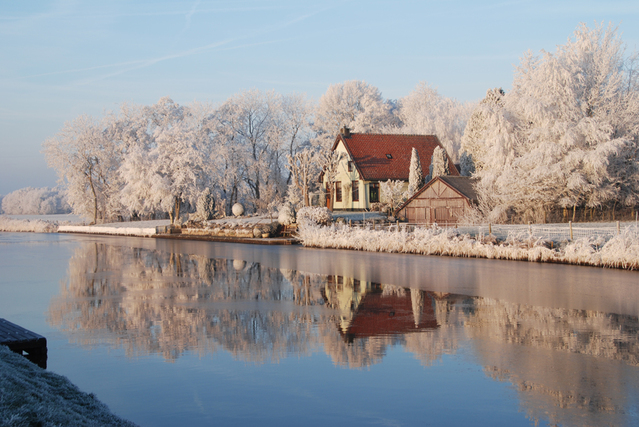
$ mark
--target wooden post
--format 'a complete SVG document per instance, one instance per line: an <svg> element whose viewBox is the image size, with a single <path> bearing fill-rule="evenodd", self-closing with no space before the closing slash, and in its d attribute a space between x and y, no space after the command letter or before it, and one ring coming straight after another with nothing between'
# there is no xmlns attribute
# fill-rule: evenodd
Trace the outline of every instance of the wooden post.
<svg viewBox="0 0 639 427"><path fill-rule="evenodd" d="M573 234L572 221L569 221L570 237L571 242L573 239Z"/></svg>
<svg viewBox="0 0 639 427"><path fill-rule="evenodd" d="M489 235L492 235L492 224L489 224Z"/></svg>

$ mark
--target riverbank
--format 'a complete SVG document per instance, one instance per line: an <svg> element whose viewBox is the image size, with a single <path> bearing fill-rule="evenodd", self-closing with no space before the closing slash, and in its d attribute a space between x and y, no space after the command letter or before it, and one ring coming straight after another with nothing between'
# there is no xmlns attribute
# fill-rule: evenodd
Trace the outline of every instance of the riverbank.
<svg viewBox="0 0 639 427"><path fill-rule="evenodd" d="M270 223L271 219L266 217L228 218L212 221L208 229L179 229L180 233L171 233L169 220L113 223L93 226L79 225L60 225L36 219L19 221L0 215L0 231L56 232L107 235L114 235L253 244L286 245L301 243L308 247L362 250L366 251L416 254L559 263L635 270L639 270L639 228L635 225L626 226L616 235L609 239L598 236L593 236L559 240L523 232L510 232L505 236L486 234L481 235L465 233L460 229L440 228L436 226L426 228L383 230L364 228L352 228L338 224L326 227L308 225L300 228L295 238L267 237L254 237L254 227Z"/></svg>
<svg viewBox="0 0 639 427"><path fill-rule="evenodd" d="M475 236L460 233L457 229L446 229L435 226L427 228L417 228L413 231L399 230L377 230L362 228L353 228L343 225L320 226L307 224L299 228L298 237L303 245L307 247L362 250L366 251L447 256L560 263L635 270L639 270L639 227L633 226L627 227L617 235L606 241L592 237L585 237L557 244L549 239L533 237L525 234L510 234L506 239L500 240L491 235Z"/></svg>
<svg viewBox="0 0 639 427"><path fill-rule="evenodd" d="M92 394L86 393L81 391L65 377L40 368L22 356L12 352L6 346L0 345L0 425L21 427L22 426L96 425L105 426L134 426L136 425L113 414L106 405L101 402Z"/></svg>

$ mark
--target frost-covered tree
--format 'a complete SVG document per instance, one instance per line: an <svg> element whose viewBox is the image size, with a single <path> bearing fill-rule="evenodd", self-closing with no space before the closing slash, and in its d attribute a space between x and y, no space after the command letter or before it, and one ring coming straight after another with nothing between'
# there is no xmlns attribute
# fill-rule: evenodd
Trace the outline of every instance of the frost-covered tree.
<svg viewBox="0 0 639 427"><path fill-rule="evenodd" d="M120 148L107 137L105 120L99 121L83 114L71 122L66 123L59 133L43 142L43 149L48 165L56 170L61 184L67 188L67 199L76 214L92 219L93 223L107 219L115 214L111 203L118 191L117 182L117 171L120 164L121 155Z"/></svg>
<svg viewBox="0 0 639 427"><path fill-rule="evenodd" d="M315 182L319 173L318 154L314 149L308 148L297 153L293 156L289 155L287 156L288 162L288 166L292 179L292 183L294 186L301 194L303 206L310 206L310 200L309 195L313 182Z"/></svg>
<svg viewBox="0 0 639 427"><path fill-rule="evenodd" d="M614 27L599 25L589 28L582 23L566 45L559 46L555 53L543 52L537 56L527 52L517 68L512 90L501 99L502 108L494 108L484 115L484 127L478 126L478 136L474 141L484 141L481 150L472 153L481 182L478 189L495 217L503 218L507 209L534 220L541 220L551 207L597 207L612 203L637 204L639 189L636 185L637 158L639 135L639 90L637 82L636 53L626 57L625 48Z"/></svg>
<svg viewBox="0 0 639 427"><path fill-rule="evenodd" d="M289 147L284 141L283 134L284 130L281 126L281 97L273 92L264 92L252 90L235 95L228 100L216 111L218 132L227 143L233 144L238 151L234 153L235 157L240 163L241 172L240 176L249 191L247 195L249 201L255 209L264 210L270 202L284 195L286 182L283 172L285 168L285 154L283 150Z"/></svg>
<svg viewBox="0 0 639 427"><path fill-rule="evenodd" d="M415 147L412 148L410 165L409 174L409 180L407 194L407 198L409 198L419 190L424 184L424 177L419 155Z"/></svg>
<svg viewBox="0 0 639 427"><path fill-rule="evenodd" d="M443 97L433 88L424 82L420 82L410 94L400 100L399 117L403 126L401 133L426 134L436 135L444 147L453 159L458 159L461 139L468 120L474 107L473 103L461 103L454 99Z"/></svg>
<svg viewBox="0 0 639 427"><path fill-rule="evenodd" d="M178 105L169 98L164 97L157 104L145 108L142 113L146 124L146 135L132 140L120 170L120 174L124 183L120 193L122 203L130 212L151 214L160 211L167 212L173 224L180 216L181 207L186 204L194 207L202 191L210 185L210 161L212 150L207 122L211 113L210 107L205 104L193 104L187 107Z"/></svg>
<svg viewBox="0 0 639 427"><path fill-rule="evenodd" d="M483 162L485 158L488 145L486 138L489 132L490 119L501 112L503 105L503 99L505 92L500 88L487 90L486 96L475 108L468 121L461 139L461 151L469 156L473 161L473 169L481 170L483 167Z"/></svg>
<svg viewBox="0 0 639 427"><path fill-rule="evenodd" d="M387 205L391 214L394 214L395 210L406 200L406 195L404 189L405 182L400 180L389 180L380 183L380 196L381 202Z"/></svg>
<svg viewBox="0 0 639 427"><path fill-rule="evenodd" d="M321 150L317 156L319 165L322 171L326 185L326 190L330 195L333 200L334 198L334 186L339 173L339 165L344 156L344 152L325 150ZM334 200L329 204L333 207Z"/></svg>
<svg viewBox="0 0 639 427"><path fill-rule="evenodd" d="M362 81L353 80L329 86L327 91L320 99L315 116L315 129L322 144L326 147L330 146L339 129L345 126L355 132L368 133L377 132L394 121L390 109L390 105L383 100L381 93L377 88Z"/></svg>
<svg viewBox="0 0 639 427"><path fill-rule="evenodd" d="M283 146L284 150L283 157L288 160L288 156L295 156L298 152L307 148L311 145L311 139L313 134L311 126L311 122L314 109L314 105L303 94L290 94L282 97L281 104L281 114L280 125L284 142ZM289 175L286 182L290 185L292 178L289 170Z"/></svg>
<svg viewBox="0 0 639 427"><path fill-rule="evenodd" d="M438 176L449 175L450 173L448 157L445 151L442 147L439 146L434 149L432 156L430 170L430 180Z"/></svg>
<svg viewBox="0 0 639 427"><path fill-rule="evenodd" d="M460 176L471 176L475 171L475 167L472 155L464 151L460 157Z"/></svg>

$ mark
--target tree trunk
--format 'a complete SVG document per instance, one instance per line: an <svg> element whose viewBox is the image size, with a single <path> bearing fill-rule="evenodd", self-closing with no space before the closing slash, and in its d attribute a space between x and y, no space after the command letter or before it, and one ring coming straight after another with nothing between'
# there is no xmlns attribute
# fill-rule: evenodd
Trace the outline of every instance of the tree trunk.
<svg viewBox="0 0 639 427"><path fill-rule="evenodd" d="M305 207L309 207L310 205L309 195L308 186L305 186L303 190L304 205Z"/></svg>
<svg viewBox="0 0 639 427"><path fill-rule="evenodd" d="M573 209L572 222L575 222L576 214L576 205L573 205Z"/></svg>
<svg viewBox="0 0 639 427"><path fill-rule="evenodd" d="M180 215L180 205L181 205L179 197L175 197L175 205L174 209L175 213L175 217L174 220L178 220Z"/></svg>
<svg viewBox="0 0 639 427"><path fill-rule="evenodd" d="M89 175L89 181L91 190L93 195L94 207L94 213L93 224L97 224L97 218L98 208L97 195L94 186L93 180L91 175Z"/></svg>

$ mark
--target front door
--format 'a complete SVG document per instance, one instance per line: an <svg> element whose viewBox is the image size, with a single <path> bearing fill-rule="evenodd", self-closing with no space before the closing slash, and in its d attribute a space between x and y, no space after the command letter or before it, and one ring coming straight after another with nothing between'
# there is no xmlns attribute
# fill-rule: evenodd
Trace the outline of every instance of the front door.
<svg viewBox="0 0 639 427"><path fill-rule="evenodd" d="M379 201L379 183L371 183L369 186L369 200L371 204L374 203L378 203Z"/></svg>

